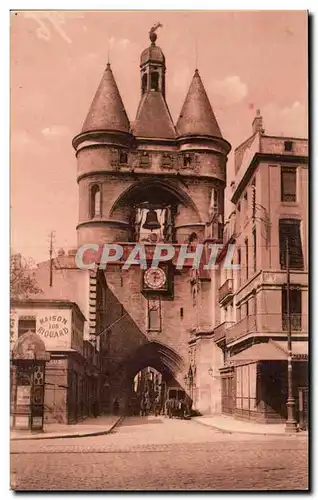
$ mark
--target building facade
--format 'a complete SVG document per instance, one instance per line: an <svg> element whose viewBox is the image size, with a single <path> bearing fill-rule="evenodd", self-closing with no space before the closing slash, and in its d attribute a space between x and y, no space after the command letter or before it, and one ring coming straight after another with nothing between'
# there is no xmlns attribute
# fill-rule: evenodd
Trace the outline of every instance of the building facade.
<svg viewBox="0 0 318 500"><path fill-rule="evenodd" d="M239 269L228 269L223 265L220 269L219 303L220 309L219 323L214 330L214 342L222 349L224 358L221 369L222 391L222 412L246 418L268 422L286 420L287 380L287 336L289 316L291 322L293 362L293 391L299 414L299 404L303 407L308 388L308 198L308 141L304 139L270 136L265 134L259 110L253 122L253 135L235 150L235 180L231 187L233 208L225 226L225 242L235 244L235 254L234 263ZM288 314L287 277L287 257L289 261L291 287Z"/></svg>
<svg viewBox="0 0 318 500"><path fill-rule="evenodd" d="M78 245L114 243L121 245L129 253L141 242L146 247L147 259L151 260L157 243L169 243L179 252L182 245L186 244L195 248L195 244L222 241L227 156L231 147L222 135L197 69L194 74L177 123L173 123L166 99L166 63L164 54L156 42L156 34L153 29L150 33L150 46L140 54L140 101L135 121L129 122L110 64L106 68L81 131L73 140L78 166L79 206ZM132 265L127 269L123 266L124 258L109 262L104 272L107 288L106 322L109 329L103 340L105 348L101 345L103 370L108 375L107 394L101 395L101 405L107 410L116 398L122 411L126 411L136 373L146 367L151 366L161 372L166 385L188 390L199 410L208 413L220 407L220 391L211 389L211 379L208 373L212 358L218 355L213 339L213 327L216 308L210 305L215 299L214 276L200 271L194 274L189 264L177 269L175 259L171 258L154 270L142 269L140 265Z"/></svg>

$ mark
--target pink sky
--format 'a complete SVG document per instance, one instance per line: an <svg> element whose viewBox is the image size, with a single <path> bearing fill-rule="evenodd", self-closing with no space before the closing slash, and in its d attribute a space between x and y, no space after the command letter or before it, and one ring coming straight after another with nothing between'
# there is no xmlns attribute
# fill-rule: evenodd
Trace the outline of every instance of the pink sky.
<svg viewBox="0 0 318 500"><path fill-rule="evenodd" d="M167 100L173 119L177 119L196 66L196 51L199 70L224 137L231 143L233 149L251 135L251 123L257 107L261 109L266 133L307 138L307 15L306 11L204 12L106 12L14 12L11 17L11 224L12 248L38 261L48 258L48 236L51 230L56 230L55 249L76 247L76 229L78 209L78 195L76 177L76 161L71 144L72 137L79 133L106 64L109 50L111 65L130 120L134 120L140 96L139 59L141 51L149 45L148 30L158 20L164 25L158 32L158 42L166 56L167 72L166 76ZM229 160L228 181L232 180L232 154Z"/></svg>

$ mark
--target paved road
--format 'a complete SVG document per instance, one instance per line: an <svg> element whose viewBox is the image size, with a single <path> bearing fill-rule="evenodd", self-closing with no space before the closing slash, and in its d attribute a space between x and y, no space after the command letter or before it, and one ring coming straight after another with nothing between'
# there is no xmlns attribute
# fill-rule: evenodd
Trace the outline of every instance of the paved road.
<svg viewBox="0 0 318 500"><path fill-rule="evenodd" d="M17 490L212 490L266 490L307 489L307 440L301 437L274 437L223 433L191 421L171 420L159 417L134 417L126 419L112 434L102 436L68 439L29 441L13 441L11 447L11 463L12 487Z"/></svg>

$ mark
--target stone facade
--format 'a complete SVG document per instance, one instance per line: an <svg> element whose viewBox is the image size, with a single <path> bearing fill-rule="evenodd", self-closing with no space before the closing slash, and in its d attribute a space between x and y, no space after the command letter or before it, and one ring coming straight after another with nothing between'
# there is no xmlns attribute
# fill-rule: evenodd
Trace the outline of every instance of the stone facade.
<svg viewBox="0 0 318 500"><path fill-rule="evenodd" d="M290 304L292 336L292 348L294 356L294 396L298 402L299 391L308 387L307 361L308 345L308 141L304 139L266 136L262 126L262 117L257 115L258 128L253 130L253 136L236 149L236 177L232 187L233 210L225 225L225 242L235 243L234 263L241 268L236 270L221 268L219 290L220 319L215 328L214 341L224 353L224 362L221 372L223 380L223 411L243 417L270 422L286 418L287 378L287 337L288 321L286 305L286 250L282 222L289 227L294 223L295 229L293 235L288 238L290 246L289 250L291 294ZM273 349L273 345L283 347L284 355Z"/></svg>
<svg viewBox="0 0 318 500"><path fill-rule="evenodd" d="M142 234L143 226L136 229L136 210L148 209L164 210L168 213L160 240L172 244L177 248L195 238L195 243L205 243L222 239L222 227L224 215L224 191L226 180L226 163L230 145L223 139L200 76L196 70L177 123L173 124L165 97L166 81L165 77L166 65L162 50L153 42L141 55L141 97L135 123L129 123L110 65L106 69L81 132L73 140L78 166L79 206L78 246L89 244L122 243L131 249L138 241L138 229ZM209 368L220 356L212 339L215 320L215 280L208 274L197 273L195 280L189 265L178 271L173 260L166 267L170 293L143 290L144 271L137 264L126 270L122 269L123 262L109 263L104 273L107 292L105 316L108 330L101 338L102 371L107 380L101 395L101 403L105 411L111 411L113 400L119 400L121 410L126 410L136 373L149 365L161 372L166 386L184 389L193 397L195 407L204 413L220 410L220 379L209 376ZM155 329L150 323L150 316L158 315ZM147 242L148 253L154 252L154 246Z"/></svg>

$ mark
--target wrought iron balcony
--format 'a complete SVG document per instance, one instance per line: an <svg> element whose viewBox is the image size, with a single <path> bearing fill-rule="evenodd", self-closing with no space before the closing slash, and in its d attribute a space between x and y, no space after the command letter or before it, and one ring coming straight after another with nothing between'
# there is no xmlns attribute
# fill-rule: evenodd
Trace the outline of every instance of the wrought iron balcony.
<svg viewBox="0 0 318 500"><path fill-rule="evenodd" d="M226 342L227 344L242 337L246 335L257 331L256 319L256 315L251 315L245 317L241 320L229 328L226 332Z"/></svg>
<svg viewBox="0 0 318 500"><path fill-rule="evenodd" d="M227 279L224 283L219 289L219 303L225 303L232 298L233 294L233 279L231 278L229 279Z"/></svg>
<svg viewBox="0 0 318 500"><path fill-rule="evenodd" d="M219 342L220 340L225 339L227 329L234 325L234 322L232 321L226 321L218 325L214 330L214 340L215 342Z"/></svg>
<svg viewBox="0 0 318 500"><path fill-rule="evenodd" d="M290 315L291 329L293 331L301 331L302 329L302 315L300 314L292 314ZM288 319L288 315L284 314L283 313L282 320L282 327L283 331L288 331L289 323Z"/></svg>

